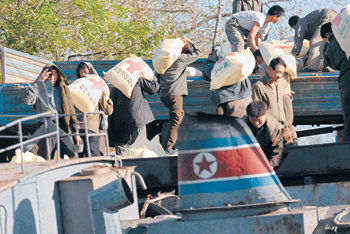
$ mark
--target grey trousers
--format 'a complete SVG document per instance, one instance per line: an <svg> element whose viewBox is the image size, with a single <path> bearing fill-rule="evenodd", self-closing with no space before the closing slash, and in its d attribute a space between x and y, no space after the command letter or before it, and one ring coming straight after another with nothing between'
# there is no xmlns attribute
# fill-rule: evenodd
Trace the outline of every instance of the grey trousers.
<svg viewBox="0 0 350 234"><path fill-rule="evenodd" d="M232 18L226 22L225 31L226 34L229 42L231 46L231 51L233 52L237 52L243 50L244 50L245 46L245 40L244 42L245 35L249 35L249 31L244 29L240 27L236 19L232 19Z"/></svg>
<svg viewBox="0 0 350 234"><path fill-rule="evenodd" d="M52 159L54 155L54 151L57 147L57 140L56 136L52 136L45 139L38 140L38 143L33 143L25 144L23 148L24 152L29 151L29 150L34 153L47 159ZM60 157L63 158L64 153L70 157L75 157L76 146L74 144L72 137L69 136L61 137L63 134L67 134L61 129L59 129L60 141ZM38 128L29 139L32 139L39 136L52 132L56 130L56 126L53 122L49 121L47 123L47 129L43 123L39 123ZM38 147L33 147L36 145ZM34 152L31 150L34 149Z"/></svg>
<svg viewBox="0 0 350 234"><path fill-rule="evenodd" d="M312 37L310 41L310 46L308 54L308 59L304 68L306 71L312 70L313 71L318 71L319 69L318 70L320 63L322 57L323 59L323 52L326 44L323 40L320 34L321 27L326 23L330 22L336 17L337 13L335 12L330 12L330 14L325 17L322 21L323 23L319 25Z"/></svg>
<svg viewBox="0 0 350 234"><path fill-rule="evenodd" d="M246 115L246 108L252 101L252 100L251 96L245 98L229 102L224 103L219 105L216 110L217 114L221 115L237 117L241 118Z"/></svg>

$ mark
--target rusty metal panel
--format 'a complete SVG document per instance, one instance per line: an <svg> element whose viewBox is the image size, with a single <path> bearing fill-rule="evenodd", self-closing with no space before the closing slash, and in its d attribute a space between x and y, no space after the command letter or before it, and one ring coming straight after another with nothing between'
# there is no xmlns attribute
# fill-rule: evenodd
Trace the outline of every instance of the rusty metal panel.
<svg viewBox="0 0 350 234"><path fill-rule="evenodd" d="M33 82L41 71L44 65L51 62L48 60L17 51L8 48L2 47L2 84L9 83L24 83Z"/></svg>

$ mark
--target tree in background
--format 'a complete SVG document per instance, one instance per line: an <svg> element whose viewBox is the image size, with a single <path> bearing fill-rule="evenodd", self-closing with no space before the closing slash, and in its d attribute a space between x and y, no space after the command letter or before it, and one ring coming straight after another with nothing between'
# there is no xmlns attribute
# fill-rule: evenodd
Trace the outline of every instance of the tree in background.
<svg viewBox="0 0 350 234"><path fill-rule="evenodd" d="M192 39L207 54L211 50L214 34L217 33L218 43L225 44L227 40L224 31L224 25L232 11L232 0L223 1L222 10L218 10L220 0L16 0L1 0L0 15L0 44L13 49L54 60L81 59L122 59L131 54L135 54L149 60L155 48L163 39L168 38L180 37L184 35ZM278 4L286 9L286 14L278 25L272 25L270 35L276 39L281 39L292 32L287 23L288 18L294 14L305 15L309 12L323 6L338 10L347 3L347 0L319 0L317 5L313 1L296 0L263 0L265 13L273 4ZM221 11L222 21L216 28L217 13Z"/></svg>
<svg viewBox="0 0 350 234"><path fill-rule="evenodd" d="M0 45L27 53L48 58L54 60L66 60L69 56L90 55L90 57L95 59L108 58L120 59L131 53L141 56L149 57L153 51L153 48L164 38L165 32L164 27L158 26L156 29L154 19L145 17L132 17L135 12L131 7L118 5L116 1L108 0L12 0L6 1L2 0L0 11Z"/></svg>

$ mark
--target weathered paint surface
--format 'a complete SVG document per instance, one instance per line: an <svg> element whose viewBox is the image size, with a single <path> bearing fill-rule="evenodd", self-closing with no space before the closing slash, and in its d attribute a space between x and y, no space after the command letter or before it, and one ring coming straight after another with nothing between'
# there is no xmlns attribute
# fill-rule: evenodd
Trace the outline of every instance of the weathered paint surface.
<svg viewBox="0 0 350 234"><path fill-rule="evenodd" d="M292 234L305 233L325 233L324 228L326 221L345 206L341 207L324 207L320 208L312 207L305 207L302 209L287 211L280 211L266 215L243 217L234 217L222 219L218 219L213 214L213 218L209 220L191 220L181 219L181 217L162 217L155 219L151 219L128 221L123 221L122 224L124 234L139 233L146 233L159 234L163 233L172 234L184 234L201 233L206 234L217 233L240 234L253 233L262 234L269 233L273 234L288 233Z"/></svg>
<svg viewBox="0 0 350 234"><path fill-rule="evenodd" d="M12 83L24 83L33 82L37 77L40 73L45 64L50 63L50 61L39 57L34 56L24 53L10 49L9 48L1 47L2 59L1 68L2 82L3 84Z"/></svg>
<svg viewBox="0 0 350 234"><path fill-rule="evenodd" d="M180 151L178 158L178 178L181 209L219 207L226 207L228 204L233 205L286 202L291 200L289 196L284 189L255 138L252 134L248 126L240 119L201 114L193 116L186 115L179 129L178 136L177 146Z"/></svg>
<svg viewBox="0 0 350 234"><path fill-rule="evenodd" d="M307 74L299 74L299 77L291 82L292 90L295 92L293 106L295 118L295 123L308 124L329 124L342 123L342 109L339 100L339 92L336 73L331 73L319 74L316 77L309 73ZM4 85L0 86L0 114L34 113L32 107L24 104L23 99L24 87L33 82L40 72L43 66L50 61L23 53L6 48L2 48L2 74L3 82L8 83L16 83L17 85ZM184 110L187 112L194 112L215 113L215 107L211 100L211 93L209 89L209 84L200 77L188 78L188 83L189 95L184 97ZM156 119L168 119L168 110L161 103L157 95L146 95ZM75 79L76 75L75 69L81 61L54 62L64 73L70 80ZM100 76L118 63L120 61L114 60L106 60L104 61L87 61L93 64ZM205 59L199 59L190 66L200 70L204 67ZM250 76L253 85L257 80L257 76ZM7 119L0 119L0 125L10 121ZM152 67L152 60L146 60L146 63ZM18 85L21 83L27 83L23 85Z"/></svg>
<svg viewBox="0 0 350 234"><path fill-rule="evenodd" d="M25 174L20 174L20 167L15 164L0 164L0 230L4 230L4 233L63 233L59 192L56 181L66 179L81 172L81 170L94 165L106 165L110 166L115 162L104 157L97 157L93 158L64 160L57 162L52 161L41 163L29 164L25 165Z"/></svg>
<svg viewBox="0 0 350 234"><path fill-rule="evenodd" d="M305 185L285 187L288 193L295 199L299 199L300 202L292 205L293 207L302 206L322 206L341 205L345 205L350 204L350 182L340 182L336 183L325 183Z"/></svg>

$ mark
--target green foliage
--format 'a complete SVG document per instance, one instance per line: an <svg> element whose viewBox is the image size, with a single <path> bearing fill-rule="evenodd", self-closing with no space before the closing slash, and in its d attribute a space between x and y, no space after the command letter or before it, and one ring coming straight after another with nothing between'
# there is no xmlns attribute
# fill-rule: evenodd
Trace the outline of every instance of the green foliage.
<svg viewBox="0 0 350 234"><path fill-rule="evenodd" d="M43 56L53 60L65 60L71 55L79 55L92 54L88 57L80 57L83 59L121 59L125 57L130 53L149 58L155 48L164 37L166 30L164 27L156 27L156 24L152 18L138 15L137 11L132 8L118 6L114 0L29 0L16 1L12 0L2 1L0 11L0 45L27 53L39 56Z"/></svg>

